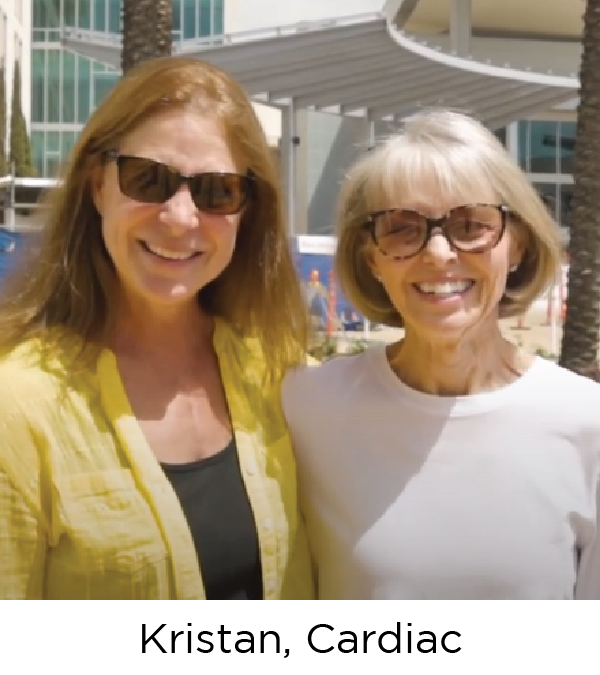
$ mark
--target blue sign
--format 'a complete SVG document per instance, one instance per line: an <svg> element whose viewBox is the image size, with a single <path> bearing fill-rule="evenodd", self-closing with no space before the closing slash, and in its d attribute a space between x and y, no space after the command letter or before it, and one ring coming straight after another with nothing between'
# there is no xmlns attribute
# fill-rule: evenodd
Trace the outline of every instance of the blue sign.
<svg viewBox="0 0 600 675"><path fill-rule="evenodd" d="M22 235L0 228L0 287L7 276L15 269L19 256L23 239Z"/></svg>
<svg viewBox="0 0 600 675"><path fill-rule="evenodd" d="M327 327L332 279L335 287L335 324L342 327L346 330L363 330L364 318L355 310L344 296L339 284L335 278L334 269L334 247L331 241L317 241L332 238L308 237L303 237L301 241L297 238L291 241L295 263L301 282L309 310L316 327L323 330ZM314 238L314 242L309 241Z"/></svg>

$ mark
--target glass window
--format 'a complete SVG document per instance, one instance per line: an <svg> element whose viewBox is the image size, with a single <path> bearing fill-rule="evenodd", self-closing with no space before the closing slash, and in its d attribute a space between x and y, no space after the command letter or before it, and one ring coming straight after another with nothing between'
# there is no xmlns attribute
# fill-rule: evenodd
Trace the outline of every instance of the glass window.
<svg viewBox="0 0 600 675"><path fill-rule="evenodd" d="M518 121L518 144L519 166L525 171L529 171L529 121Z"/></svg>
<svg viewBox="0 0 600 675"><path fill-rule="evenodd" d="M181 29L181 0L173 0L172 5L172 29L174 33L178 33Z"/></svg>
<svg viewBox="0 0 600 675"><path fill-rule="evenodd" d="M46 152L60 152L60 132L56 131L48 131L46 134Z"/></svg>
<svg viewBox="0 0 600 675"><path fill-rule="evenodd" d="M560 142L559 165L559 171L564 174L572 174L574 170L574 159L576 135L576 122L560 122Z"/></svg>
<svg viewBox="0 0 600 675"><path fill-rule="evenodd" d="M33 160L34 160L38 174L43 176L44 172L44 132L33 130L31 133L31 144Z"/></svg>
<svg viewBox="0 0 600 675"><path fill-rule="evenodd" d="M121 0L106 0L109 4L109 31L115 33L119 33L121 28Z"/></svg>
<svg viewBox="0 0 600 675"><path fill-rule="evenodd" d="M57 49L50 49L47 54L48 59L47 92L47 104L46 111L47 113L46 122L60 122L60 51Z"/></svg>
<svg viewBox="0 0 600 675"><path fill-rule="evenodd" d="M218 35L222 35L224 32L224 0L213 0L213 34Z"/></svg>
<svg viewBox="0 0 600 675"><path fill-rule="evenodd" d="M208 36L212 34L213 20L213 0L199 0L199 11L200 17L199 28L199 32L198 36Z"/></svg>
<svg viewBox="0 0 600 675"><path fill-rule="evenodd" d="M33 0L32 7L32 27L39 27L43 26L42 21L42 16L43 6L44 0Z"/></svg>
<svg viewBox="0 0 600 675"><path fill-rule="evenodd" d="M61 157L64 162L69 156L74 145L76 136L76 132L72 131L63 131L61 135Z"/></svg>
<svg viewBox="0 0 600 675"><path fill-rule="evenodd" d="M62 114L62 121L69 123L75 122L76 99L76 87L75 56L72 52L63 51L63 91Z"/></svg>
<svg viewBox="0 0 600 675"><path fill-rule="evenodd" d="M535 173L557 173L558 169L557 162L559 147L558 126L558 122L542 121L531 121L530 126L530 172Z"/></svg>
<svg viewBox="0 0 600 675"><path fill-rule="evenodd" d="M59 177L61 165L61 159L59 155L54 155L46 154L46 171L45 175L51 178L55 178Z"/></svg>
<svg viewBox="0 0 600 675"><path fill-rule="evenodd" d="M46 50L42 49L33 49L32 54L31 69L32 85L31 118L33 122L42 122L45 120L44 107L44 95L45 73Z"/></svg>
<svg viewBox="0 0 600 675"><path fill-rule="evenodd" d="M570 227L571 224L572 202L574 188L574 184L562 184L560 187L559 197L560 195L560 205L558 219L559 224L563 227Z"/></svg>
<svg viewBox="0 0 600 675"><path fill-rule="evenodd" d="M183 0L183 37L186 39L197 37L196 26L197 17L196 6L196 0ZM203 8L200 11L202 15Z"/></svg>
<svg viewBox="0 0 600 675"><path fill-rule="evenodd" d="M114 73L96 73L94 76L94 108L100 104L112 89L117 79Z"/></svg>
<svg viewBox="0 0 600 675"><path fill-rule="evenodd" d="M558 219L559 217L558 208L557 189L558 187L556 183L541 183L535 182L533 185L540 195L553 218Z"/></svg>
<svg viewBox="0 0 600 675"><path fill-rule="evenodd" d="M72 27L76 27L76 0L64 0L64 25Z"/></svg>
<svg viewBox="0 0 600 675"><path fill-rule="evenodd" d="M56 28L60 26L60 0L33 0L33 27L40 28Z"/></svg>
<svg viewBox="0 0 600 675"><path fill-rule="evenodd" d="M91 29L91 5L90 0L79 0L78 26L83 29Z"/></svg>
<svg viewBox="0 0 600 675"><path fill-rule="evenodd" d="M78 73L77 96L77 122L82 123L86 123L89 117L90 113L91 83L91 70L90 61L86 58L82 57L78 57Z"/></svg>
<svg viewBox="0 0 600 675"><path fill-rule="evenodd" d="M95 30L102 31L106 31L106 5L104 0L94 0L94 5L93 28Z"/></svg>

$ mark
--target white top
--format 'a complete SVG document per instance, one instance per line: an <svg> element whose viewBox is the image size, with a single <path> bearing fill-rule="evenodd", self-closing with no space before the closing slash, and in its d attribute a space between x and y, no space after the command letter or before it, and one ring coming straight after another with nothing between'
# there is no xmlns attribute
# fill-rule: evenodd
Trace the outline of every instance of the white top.
<svg viewBox="0 0 600 675"><path fill-rule="evenodd" d="M437 397L412 390L395 377L382 345L358 355L337 357L321 366L290 373L283 384L283 406L296 449L303 508L318 575L319 598L326 599L600 599L600 537L597 499L600 468L600 385L538 357L521 379L498 391L462 397Z"/></svg>

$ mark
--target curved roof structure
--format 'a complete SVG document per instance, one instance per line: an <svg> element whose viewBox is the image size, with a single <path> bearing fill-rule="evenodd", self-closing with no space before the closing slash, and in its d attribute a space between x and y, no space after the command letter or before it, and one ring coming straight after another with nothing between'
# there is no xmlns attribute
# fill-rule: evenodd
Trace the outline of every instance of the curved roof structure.
<svg viewBox="0 0 600 675"><path fill-rule="evenodd" d="M243 32L184 42L177 45L175 52L209 61L231 73L258 102L282 106L292 103L297 107L354 116L365 116L373 120L393 120L424 107L440 106L456 108L475 115L491 128L499 128L510 122L574 99L579 87L577 78L510 68L450 54L398 29L393 21L404 3L388 1L381 12L332 19L305 22L263 30ZM75 30L65 30L62 41L66 48L119 68L120 59L120 37Z"/></svg>
<svg viewBox="0 0 600 675"><path fill-rule="evenodd" d="M495 36L508 35L512 37L535 37L539 39L559 41L580 41L583 29L583 16L585 5L584 0L470 0L470 16L472 32L476 35ZM448 31L450 26L451 2L436 0L400 0L395 21L410 31L442 34Z"/></svg>

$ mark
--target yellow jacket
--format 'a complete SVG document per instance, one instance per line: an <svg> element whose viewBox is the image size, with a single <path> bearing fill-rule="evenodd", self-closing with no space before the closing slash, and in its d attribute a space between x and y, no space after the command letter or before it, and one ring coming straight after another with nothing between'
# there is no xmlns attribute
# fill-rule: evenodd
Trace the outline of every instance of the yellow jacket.
<svg viewBox="0 0 600 675"><path fill-rule="evenodd" d="M0 599L205 599L205 595L195 548L180 503L150 449L131 410L112 351L102 351L95 369L73 371L65 361L43 359L38 342L28 341L0 361ZM243 477L255 517L261 555L265 599L309 599L314 596L305 531L298 518L295 463L279 400L279 386L265 387L262 379L263 363L255 342L239 338L230 328L218 320L213 337L233 425Z"/></svg>

